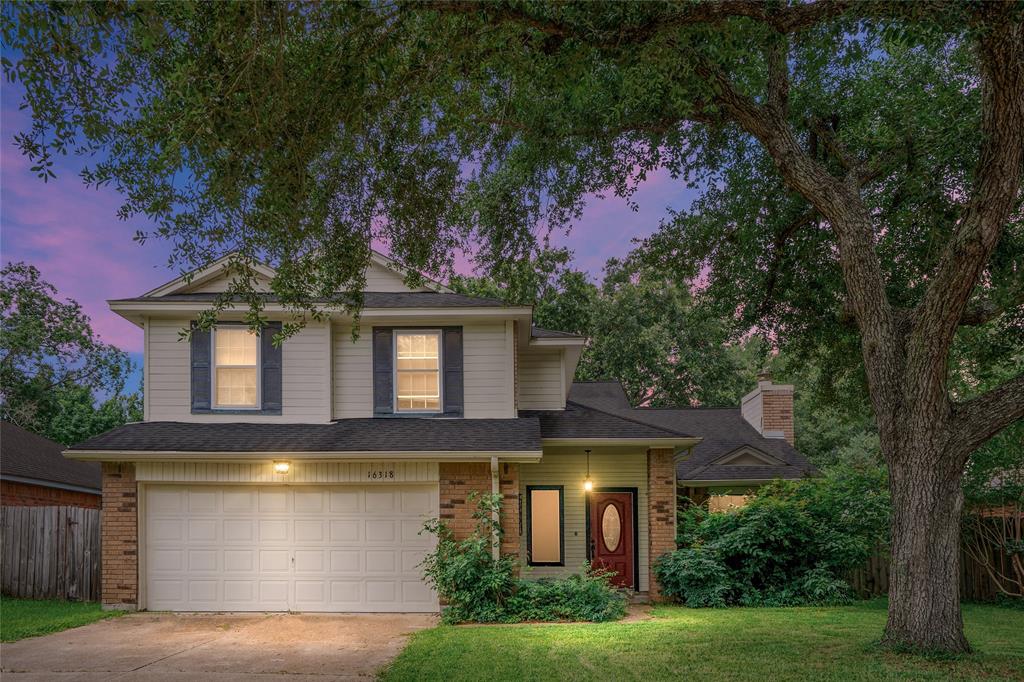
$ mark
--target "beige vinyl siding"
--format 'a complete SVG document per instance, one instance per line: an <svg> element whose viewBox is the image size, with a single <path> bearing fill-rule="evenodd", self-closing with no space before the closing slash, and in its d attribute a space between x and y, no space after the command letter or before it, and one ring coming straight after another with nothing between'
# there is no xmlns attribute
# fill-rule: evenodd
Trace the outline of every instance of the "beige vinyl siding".
<svg viewBox="0 0 1024 682"><path fill-rule="evenodd" d="M358 339L352 340L352 329L350 325L336 325L333 329L333 364L334 380L333 417L337 419L346 418L364 418L373 416L372 375L372 327L365 324L361 326Z"/></svg>
<svg viewBox="0 0 1024 682"><path fill-rule="evenodd" d="M512 322L498 322L464 324L464 414L466 418L512 418L516 416L513 391L513 337Z"/></svg>
<svg viewBox="0 0 1024 682"><path fill-rule="evenodd" d="M586 459L582 449L546 448L540 464L520 464L520 491L522 503L521 540L521 555L524 568L523 576L527 579L566 575L578 573L586 560L586 497L582 485L586 474ZM638 564L637 571L639 591L648 591L649 539L647 489L647 452L639 449L635 451L597 454L591 454L590 471L595 488L610 487L637 487ZM546 566L526 567L527 547L527 486L534 485L564 485L564 526L565 566Z"/></svg>
<svg viewBox="0 0 1024 682"><path fill-rule="evenodd" d="M333 332L334 356L333 360L334 382L333 417L338 418L371 417L373 412L372 361L372 330L373 326L402 327L438 327L459 325L463 326L464 402L466 418L514 418L512 375L512 325L503 321L439 320L382 318L375 320L363 319L356 342L352 342L350 325L335 325Z"/></svg>
<svg viewBox="0 0 1024 682"><path fill-rule="evenodd" d="M232 280L226 275L221 275L202 283L187 288L187 293L220 293L226 291L229 285ZM269 279L258 275L255 287L257 291L269 291Z"/></svg>
<svg viewBox="0 0 1024 682"><path fill-rule="evenodd" d="M365 284L364 291L377 292L429 291L429 289L422 287L415 289L410 289L404 282L402 275L380 265L376 263L371 263L368 267L365 273Z"/></svg>
<svg viewBox="0 0 1024 682"><path fill-rule="evenodd" d="M518 384L520 409L544 410L559 410L565 408L565 392L561 350L534 350L519 353L518 362L519 380Z"/></svg>
<svg viewBox="0 0 1024 682"><path fill-rule="evenodd" d="M147 419L153 421L230 422L326 422L330 420L330 394L329 329L326 324L311 323L284 342L282 354L282 415L212 414L195 415L191 413L190 374L190 347L187 341L179 340L179 332L190 324L187 319L150 318L149 322L147 368L148 384L145 388L149 410Z"/></svg>
<svg viewBox="0 0 1024 682"><path fill-rule="evenodd" d="M439 466L437 462L380 461L368 462L326 462L292 461L290 471L286 474L279 474L273 471L273 461L259 462L227 463L203 462L136 462L136 480L147 482L187 482L309 484L322 483L347 483L371 485L390 485L404 483L437 482L439 478ZM374 479L371 473L383 470L394 471L394 478Z"/></svg>

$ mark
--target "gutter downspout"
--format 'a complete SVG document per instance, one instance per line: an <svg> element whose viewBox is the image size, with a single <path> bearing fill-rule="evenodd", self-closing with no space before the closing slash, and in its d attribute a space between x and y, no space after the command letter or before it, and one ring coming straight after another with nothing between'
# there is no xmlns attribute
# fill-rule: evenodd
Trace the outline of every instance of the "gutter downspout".
<svg viewBox="0 0 1024 682"><path fill-rule="evenodd" d="M498 457L494 456L490 458L491 472L491 487L492 495L496 496L500 494L498 462ZM497 529L492 538L492 557L496 562L500 557L500 537ZM499 512L496 508L492 513L492 519L496 526L500 521L500 516Z"/></svg>

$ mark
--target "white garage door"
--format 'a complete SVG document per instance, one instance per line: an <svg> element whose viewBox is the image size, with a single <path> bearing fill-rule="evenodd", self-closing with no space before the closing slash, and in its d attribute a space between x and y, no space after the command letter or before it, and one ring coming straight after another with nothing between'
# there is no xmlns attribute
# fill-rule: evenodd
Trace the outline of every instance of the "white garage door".
<svg viewBox="0 0 1024 682"><path fill-rule="evenodd" d="M425 519L437 516L438 486L296 486L150 485L145 489L145 603L149 610L228 611L278 611L429 612L438 610L437 596L423 581L418 565L435 544L432 536L419 533Z"/></svg>

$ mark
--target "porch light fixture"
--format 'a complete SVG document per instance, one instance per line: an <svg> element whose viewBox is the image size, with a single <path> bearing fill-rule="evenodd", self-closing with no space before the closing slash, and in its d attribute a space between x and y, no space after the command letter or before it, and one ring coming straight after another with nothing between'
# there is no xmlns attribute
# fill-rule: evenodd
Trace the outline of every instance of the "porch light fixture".
<svg viewBox="0 0 1024 682"><path fill-rule="evenodd" d="M593 488L593 483L590 477L590 456L591 450L586 448L585 452L586 454L587 472L583 487L586 493L592 492Z"/></svg>
<svg viewBox="0 0 1024 682"><path fill-rule="evenodd" d="M278 474L287 474L290 469L290 461L274 461L273 466L274 472Z"/></svg>

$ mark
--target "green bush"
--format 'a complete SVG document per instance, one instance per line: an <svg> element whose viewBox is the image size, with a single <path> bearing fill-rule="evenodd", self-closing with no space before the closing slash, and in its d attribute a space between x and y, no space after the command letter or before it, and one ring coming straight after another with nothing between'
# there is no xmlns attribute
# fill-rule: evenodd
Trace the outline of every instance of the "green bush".
<svg viewBox="0 0 1024 682"><path fill-rule="evenodd" d="M551 621L564 620L601 622L621 618L625 613L627 595L610 584L610 574L585 568L583 574L560 579L525 580L515 577L517 561L508 555L494 559L493 549L500 546L501 526L500 521L501 495L477 495L471 493L470 500L476 499L475 528L471 536L457 541L450 528L442 521L435 519L425 523L424 531L438 536L437 547L421 564L425 577L447 604L442 616L445 623L477 622L506 623L529 621Z"/></svg>
<svg viewBox="0 0 1024 682"><path fill-rule="evenodd" d="M878 544L887 541L889 504L884 472L875 467L835 470L825 477L798 481L777 481L762 488L746 506L729 512L711 514L697 506L681 511L678 535L682 548L658 559L654 568L665 593L690 606L778 606L807 604L828 605L851 602L854 593L844 577L867 559Z"/></svg>

